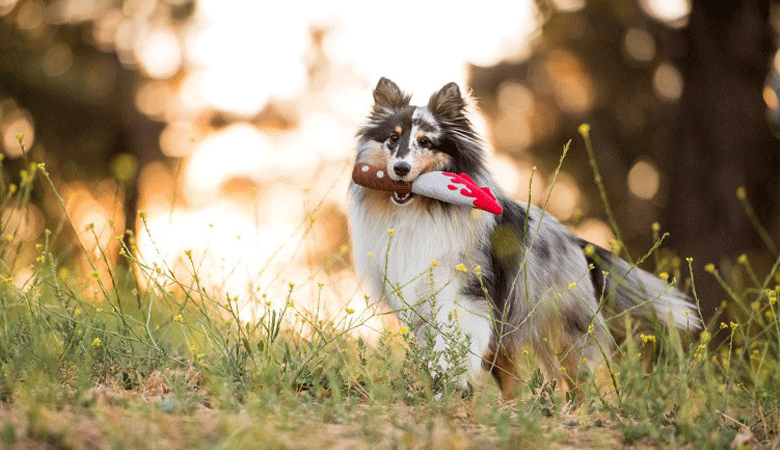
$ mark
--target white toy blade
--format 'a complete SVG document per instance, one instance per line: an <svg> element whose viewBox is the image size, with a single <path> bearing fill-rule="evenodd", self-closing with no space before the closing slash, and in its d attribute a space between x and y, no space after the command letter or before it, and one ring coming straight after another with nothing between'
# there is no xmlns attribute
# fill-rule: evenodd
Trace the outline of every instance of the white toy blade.
<svg viewBox="0 0 780 450"><path fill-rule="evenodd" d="M413 181L411 189L413 193L432 198L452 204L469 206L501 215L502 209L488 188L478 186L465 174L458 175L448 172L429 172L419 176Z"/></svg>

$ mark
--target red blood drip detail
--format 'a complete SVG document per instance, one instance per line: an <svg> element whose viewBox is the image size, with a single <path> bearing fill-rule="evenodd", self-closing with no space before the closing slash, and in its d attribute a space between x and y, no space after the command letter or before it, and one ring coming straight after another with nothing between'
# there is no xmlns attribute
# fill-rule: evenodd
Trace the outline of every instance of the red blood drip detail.
<svg viewBox="0 0 780 450"><path fill-rule="evenodd" d="M447 185L448 189L451 190L456 190L457 188L456 186L452 185Z"/></svg>
<svg viewBox="0 0 780 450"><path fill-rule="evenodd" d="M502 214L503 210L496 200L489 188L484 188L480 187L466 174L457 175L453 173L443 172L443 175L451 178L451 183L464 186L459 193L465 197L474 199L472 205L476 208L495 214ZM449 190L454 190L458 188L448 184Z"/></svg>

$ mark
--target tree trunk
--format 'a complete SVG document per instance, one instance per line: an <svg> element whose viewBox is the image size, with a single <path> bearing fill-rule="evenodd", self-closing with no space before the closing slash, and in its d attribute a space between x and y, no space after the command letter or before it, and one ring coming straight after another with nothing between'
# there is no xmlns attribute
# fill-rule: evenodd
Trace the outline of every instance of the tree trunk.
<svg viewBox="0 0 780 450"><path fill-rule="evenodd" d="M683 72L684 89L670 133L663 163L670 177L669 205L663 210L664 222L671 230L669 246L678 250L682 257L694 256L696 286L706 317L727 297L711 275L703 273L703 265L710 263L720 266L721 260L754 250L766 251L736 195L737 188L744 186L760 220L775 236L777 228L774 223L778 206L778 141L771 133L766 118L766 106L762 98L762 90L767 76L772 54L769 19L769 1L744 2L700 0L693 2L689 25L685 32L689 47L687 55L677 63Z"/></svg>

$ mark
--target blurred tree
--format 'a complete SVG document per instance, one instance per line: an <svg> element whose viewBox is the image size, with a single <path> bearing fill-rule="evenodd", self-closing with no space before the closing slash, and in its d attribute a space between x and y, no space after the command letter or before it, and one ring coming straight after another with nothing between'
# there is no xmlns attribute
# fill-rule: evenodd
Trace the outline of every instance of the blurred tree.
<svg viewBox="0 0 780 450"><path fill-rule="evenodd" d="M691 255L699 261L695 275L698 280L710 278L703 274L701 267L708 262L718 263L724 255L735 256L743 252L765 247L750 223L736 195L738 187L746 187L747 199L755 206L758 219L777 236L780 150L777 139L771 134L762 93L769 71L773 49L771 34L769 1L726 1L714 2L704 0L693 2L689 26L682 30L691 50L678 61L682 69L685 88L663 140L667 149L663 163L670 177L670 193L668 206L662 211L663 221L672 231L670 245L683 255ZM700 292L704 298L717 301L725 297L716 286L700 283Z"/></svg>
<svg viewBox="0 0 780 450"><path fill-rule="evenodd" d="M708 313L725 298L711 276L703 275L702 265L764 247L746 216L735 193L738 186L745 186L749 197L757 206L758 218L777 235L780 151L767 122L762 93L772 56L770 1L693 1L689 15L665 22L649 16L646 0L631 2L600 0L577 6L577 2L540 2L541 8L548 15L536 52L527 61L484 68L472 67L471 80L484 112L502 123L502 93L508 82L522 84L533 94L533 110L514 126L528 126L530 135L524 143L498 142L496 149L523 158L526 151L543 162L541 168L553 169L563 143L575 137L565 169L571 171L590 200L584 205L589 215L603 215L577 125L590 122L596 155L619 226L634 257L645 252L651 242L650 224L657 220L671 236L664 244L682 257L694 256L697 289ZM658 170L661 182L657 193L643 199L627 187L626 178L637 162L645 160ZM575 3L574 12L553 11L558 4Z"/></svg>
<svg viewBox="0 0 780 450"><path fill-rule="evenodd" d="M34 143L29 150L35 160L46 161L53 178L67 182L80 180L92 185L108 177L115 177L123 189L116 193L123 206L126 223L116 223L116 229L134 229L138 195L137 168L162 157L158 141L164 123L139 112L135 101L138 88L144 77L132 64L122 63L117 52L104 50L94 36L96 22L122 6L121 1L88 6L59 1L42 2L31 0L20 2L0 19L0 98L10 98L21 109L29 112L34 130ZM49 211L49 220L56 223L60 211ZM21 167L22 159L9 161L12 169ZM51 18L59 14L63 16L58 21ZM113 165L118 159L124 163Z"/></svg>

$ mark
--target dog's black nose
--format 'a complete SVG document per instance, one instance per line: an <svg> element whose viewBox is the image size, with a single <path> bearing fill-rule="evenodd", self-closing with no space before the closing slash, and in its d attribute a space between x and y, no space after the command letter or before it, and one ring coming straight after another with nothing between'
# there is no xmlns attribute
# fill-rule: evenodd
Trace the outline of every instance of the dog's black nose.
<svg viewBox="0 0 780 450"><path fill-rule="evenodd" d="M404 162L399 162L394 165L393 168L394 171L397 176L402 177L406 175L410 172L410 168L411 168L409 164Z"/></svg>

